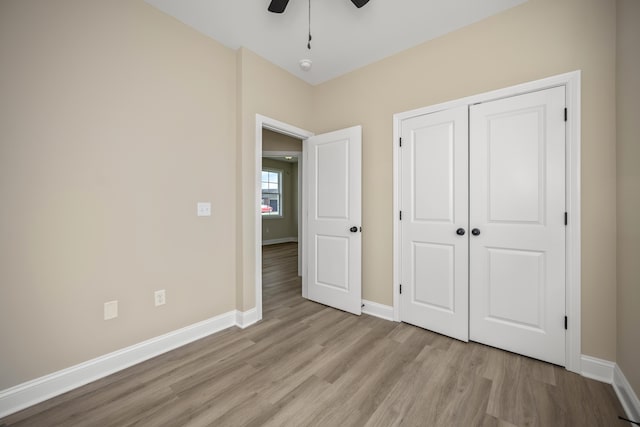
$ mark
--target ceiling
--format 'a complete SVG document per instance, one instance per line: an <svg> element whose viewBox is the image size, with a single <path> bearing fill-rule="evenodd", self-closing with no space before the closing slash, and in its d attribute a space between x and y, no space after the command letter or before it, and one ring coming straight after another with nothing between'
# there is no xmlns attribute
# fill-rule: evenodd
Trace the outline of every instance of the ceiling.
<svg viewBox="0 0 640 427"><path fill-rule="evenodd" d="M311 30L313 38L311 52L307 48L308 20L308 0L291 0L284 14L276 14L266 11L271 0L145 0L150 4L232 49L237 49L243 46L311 84L321 83L406 49L478 21L525 2L526 0L373 0L359 9L349 0L311 0ZM312 70L304 72L299 67L299 59L310 58L313 62Z"/></svg>
<svg viewBox="0 0 640 427"><path fill-rule="evenodd" d="M282 162L289 163L298 163L298 156L278 156L264 155L261 157ZM292 158L287 158L287 157L291 157Z"/></svg>

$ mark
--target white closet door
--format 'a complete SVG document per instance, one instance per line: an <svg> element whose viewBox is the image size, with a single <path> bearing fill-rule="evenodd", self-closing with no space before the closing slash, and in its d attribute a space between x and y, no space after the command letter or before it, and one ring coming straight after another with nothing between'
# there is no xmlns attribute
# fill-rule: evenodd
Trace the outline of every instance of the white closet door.
<svg viewBox="0 0 640 427"><path fill-rule="evenodd" d="M465 106L412 118L402 121L401 175L401 228L402 292L400 296L400 308L401 320L464 341L468 341L468 161L468 114Z"/></svg>
<svg viewBox="0 0 640 427"><path fill-rule="evenodd" d="M476 341L560 365L565 365L565 157L564 86L470 106L470 227L473 231L470 237L470 339Z"/></svg>

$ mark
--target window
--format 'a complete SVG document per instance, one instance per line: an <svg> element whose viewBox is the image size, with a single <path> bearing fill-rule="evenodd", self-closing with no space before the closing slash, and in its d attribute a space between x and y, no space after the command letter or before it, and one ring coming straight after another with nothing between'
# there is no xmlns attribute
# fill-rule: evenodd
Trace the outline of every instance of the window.
<svg viewBox="0 0 640 427"><path fill-rule="evenodd" d="M282 171L274 169L262 169L262 176L261 180L262 188L262 198L261 211L263 216L282 216Z"/></svg>

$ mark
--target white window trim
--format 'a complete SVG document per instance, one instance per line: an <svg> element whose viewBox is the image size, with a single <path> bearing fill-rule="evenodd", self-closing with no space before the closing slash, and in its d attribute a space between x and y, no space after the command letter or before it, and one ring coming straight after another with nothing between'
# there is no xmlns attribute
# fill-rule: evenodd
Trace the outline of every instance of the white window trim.
<svg viewBox="0 0 640 427"><path fill-rule="evenodd" d="M266 215L261 212L262 219L271 219L269 220L278 219L284 219L284 184L283 180L285 170L272 167L264 167L260 170L274 173L278 173L279 177L279 184L278 182L279 190L279 213ZM261 181L262 184L262 178ZM262 196L262 190L261 193Z"/></svg>

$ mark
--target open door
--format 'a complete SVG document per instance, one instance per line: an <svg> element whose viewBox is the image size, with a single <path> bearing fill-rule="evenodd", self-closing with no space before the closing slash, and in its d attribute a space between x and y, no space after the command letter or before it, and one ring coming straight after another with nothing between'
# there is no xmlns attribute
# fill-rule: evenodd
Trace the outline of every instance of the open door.
<svg viewBox="0 0 640 427"><path fill-rule="evenodd" d="M306 190L306 205L304 211L307 217L307 236L305 242L307 297L311 300L342 310L359 315L361 311L361 132L361 126L349 128L311 137L303 143L303 154L305 158L304 183Z"/></svg>

